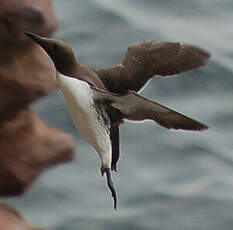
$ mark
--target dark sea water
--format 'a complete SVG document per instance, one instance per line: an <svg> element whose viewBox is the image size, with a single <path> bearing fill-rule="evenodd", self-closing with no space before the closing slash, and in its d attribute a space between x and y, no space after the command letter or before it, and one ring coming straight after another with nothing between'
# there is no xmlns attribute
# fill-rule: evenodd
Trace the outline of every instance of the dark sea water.
<svg viewBox="0 0 233 230"><path fill-rule="evenodd" d="M229 230L233 229L233 36L233 0L227 0L145 0L54 0L54 5L61 25L54 36L64 40L73 46L80 62L98 68L118 63L129 45L142 40L175 41L182 41L198 45L210 51L212 55L210 63L203 68L172 78L163 78L155 77L141 93L145 95L209 125L210 129L204 132L192 132L170 131L160 127L151 122L146 122L138 124L126 122L121 128L121 156L118 173L113 175L115 186L119 195L119 204L118 211L112 210L112 199L99 172L100 163L96 153L76 132L65 106L61 94L57 91L34 104L33 108L45 121L70 133L75 136L77 157L74 162L56 167L45 172L22 197L9 200L10 204L19 209L31 223L52 230L96 230L100 229L123 230L127 229L134 230Z"/></svg>

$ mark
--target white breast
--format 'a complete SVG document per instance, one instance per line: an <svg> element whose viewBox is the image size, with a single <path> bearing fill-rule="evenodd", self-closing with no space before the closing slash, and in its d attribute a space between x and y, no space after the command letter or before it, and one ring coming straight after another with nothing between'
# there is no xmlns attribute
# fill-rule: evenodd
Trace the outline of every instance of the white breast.
<svg viewBox="0 0 233 230"><path fill-rule="evenodd" d="M97 111L94 102L93 98L94 96L93 91L87 83L83 81L61 75L57 76L58 85L62 92L64 96L65 100L70 112L72 118L79 132L96 150L99 153L102 163L110 167L111 163L111 142L109 132L109 123L107 126L103 118ZM104 108L102 106L102 111L107 115ZM109 121L108 117L105 118Z"/></svg>

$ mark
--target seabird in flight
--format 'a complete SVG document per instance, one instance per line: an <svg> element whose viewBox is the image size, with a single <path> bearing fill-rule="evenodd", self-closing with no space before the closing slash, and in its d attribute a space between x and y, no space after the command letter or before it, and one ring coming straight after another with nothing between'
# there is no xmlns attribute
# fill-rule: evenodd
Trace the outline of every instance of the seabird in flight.
<svg viewBox="0 0 233 230"><path fill-rule="evenodd" d="M60 40L40 36L26 31L27 36L41 46L50 57L53 62L57 72L56 76L58 85L63 94L73 120L80 134L85 138L87 142L93 146L99 155L101 162L101 174L107 176L107 183L114 200L114 208L117 209L117 197L111 177L111 170L116 170L117 163L119 159L119 126L125 119L129 120L138 121L149 119L168 129L196 130L199 131L209 128L207 126L197 121L156 102L141 96L137 93L146 83L150 79L155 75L160 75L165 76L178 74L189 70L194 69L206 64L210 56L207 52L195 46L181 43L164 42L144 41L129 47L121 63L115 66L96 70L88 66L78 63L73 51L66 43Z"/></svg>

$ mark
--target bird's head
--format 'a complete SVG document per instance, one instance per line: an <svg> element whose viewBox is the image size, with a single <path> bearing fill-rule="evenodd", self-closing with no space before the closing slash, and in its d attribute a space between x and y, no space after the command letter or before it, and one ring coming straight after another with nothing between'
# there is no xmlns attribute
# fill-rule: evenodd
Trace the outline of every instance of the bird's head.
<svg viewBox="0 0 233 230"><path fill-rule="evenodd" d="M71 75L77 70L78 66L78 64L73 51L71 47L67 45L64 41L56 39L49 38L43 37L40 36L30 32L25 32L26 35L32 40L37 43L40 47L44 49L45 52L49 55L53 62L57 71L62 74L70 76Z"/></svg>

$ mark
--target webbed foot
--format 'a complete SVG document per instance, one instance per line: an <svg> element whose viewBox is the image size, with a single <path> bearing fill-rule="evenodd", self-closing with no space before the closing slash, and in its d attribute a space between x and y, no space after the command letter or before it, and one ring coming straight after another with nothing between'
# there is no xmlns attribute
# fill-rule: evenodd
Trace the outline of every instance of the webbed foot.
<svg viewBox="0 0 233 230"><path fill-rule="evenodd" d="M101 168L101 173L103 177L104 173L106 173L107 183L108 187L110 190L113 198L114 204L114 208L116 211L117 207L117 196L116 192L114 188L113 182L111 176L111 169L109 168L107 168L103 166Z"/></svg>

